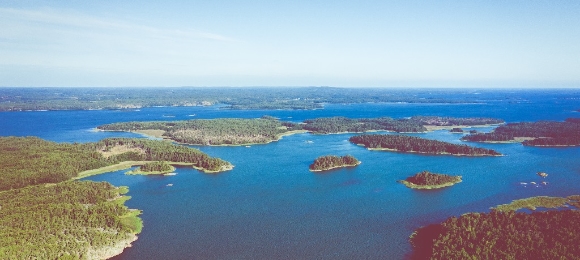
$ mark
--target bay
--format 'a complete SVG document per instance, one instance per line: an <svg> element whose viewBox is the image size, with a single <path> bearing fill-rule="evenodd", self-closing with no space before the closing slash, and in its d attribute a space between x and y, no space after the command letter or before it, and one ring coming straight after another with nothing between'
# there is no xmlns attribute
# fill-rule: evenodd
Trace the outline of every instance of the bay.
<svg viewBox="0 0 580 260"><path fill-rule="evenodd" d="M119 171L86 178L130 187L128 206L143 210L144 228L137 241L114 259L358 259L400 259L410 252L408 236L418 227L473 211L486 212L492 207L516 199L539 195L566 196L580 193L580 187L574 184L580 182L580 148L545 148L525 147L520 144L488 144L470 143L470 145L494 149L506 155L502 157L468 157L436 156L370 151L347 142L351 134L322 135L296 134L270 144L247 147L195 147L209 154L232 162L236 167L231 171L218 174L207 174L185 167L178 168L176 176L128 176ZM466 117L475 116L502 118L509 122L548 120L563 120L569 117L580 117L580 96L576 90L488 91L467 91L461 98L483 103L461 104L326 104L323 110L300 111L286 110L222 110L219 106L203 107L165 107L110 111L36 111L0 113L0 136L36 136L58 142L90 142L113 136L143 137L132 133L94 131L95 126L106 123L143 120L179 120L222 117L253 118L268 115L296 122L318 117L343 116L355 118L387 116L397 118L421 115ZM463 176L463 183L439 190L421 191L408 189L396 181L423 170ZM363 162L358 167L341 169L316 174L308 171L308 166L316 157L328 154L342 155L349 154ZM458 143L461 135L442 130L413 136ZM540 170L550 175L545 180L535 174ZM528 183L547 181L547 185L533 185ZM491 126L477 130L492 131Z"/></svg>

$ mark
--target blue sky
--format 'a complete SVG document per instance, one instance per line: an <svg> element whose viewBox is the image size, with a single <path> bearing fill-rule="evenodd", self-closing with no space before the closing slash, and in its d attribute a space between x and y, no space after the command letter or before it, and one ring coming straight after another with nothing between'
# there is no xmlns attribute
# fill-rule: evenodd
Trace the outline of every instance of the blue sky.
<svg viewBox="0 0 580 260"><path fill-rule="evenodd" d="M52 1L2 0L0 4L0 86L326 86L349 87L580 87L580 1L540 1L536 0L486 1L258 1Z"/></svg>

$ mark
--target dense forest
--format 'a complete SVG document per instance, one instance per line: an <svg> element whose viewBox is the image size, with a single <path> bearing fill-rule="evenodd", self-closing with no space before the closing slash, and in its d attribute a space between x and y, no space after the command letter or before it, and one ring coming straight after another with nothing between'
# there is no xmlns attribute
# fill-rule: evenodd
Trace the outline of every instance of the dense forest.
<svg viewBox="0 0 580 260"><path fill-rule="evenodd" d="M369 149L384 150L392 150L402 152L437 154L448 154L462 156L500 156L501 154L493 150L468 146L466 145L458 145L440 141L402 135L358 135L350 138L349 141L359 145L362 145Z"/></svg>
<svg viewBox="0 0 580 260"><path fill-rule="evenodd" d="M260 143L266 143L280 139L280 135L290 131L302 129L300 125L288 122L282 122L270 117L265 117L257 119L242 119L232 118L204 119L180 121L146 122L133 122L115 123L106 125L98 126L98 129L112 131L164 130L163 136L177 142L198 145L238 145Z"/></svg>
<svg viewBox="0 0 580 260"><path fill-rule="evenodd" d="M580 239L580 211L574 210L563 210L559 211L533 212L532 214L494 211L487 213L473 213L465 214L459 217L452 217L439 224L435 224L420 228L414 232L410 239L413 249L412 259L580 259L580 248L577 243Z"/></svg>
<svg viewBox="0 0 580 260"><path fill-rule="evenodd" d="M174 171L176 169L172 165L165 161L155 161L153 162L149 162L144 164L139 167L134 171L131 173L146 173L144 174L151 173L166 173Z"/></svg>
<svg viewBox="0 0 580 260"><path fill-rule="evenodd" d="M492 133L478 133L465 136L461 139L465 141L486 142L506 142L515 141L519 138L527 139L522 142L523 145L530 146L580 146L580 120L574 118L570 118L563 122L548 121L511 123L497 127Z"/></svg>
<svg viewBox="0 0 580 260"><path fill-rule="evenodd" d="M428 171L423 171L405 179L406 180L399 181L404 184L410 188L425 189L429 189L440 188L448 186L461 182L462 176L455 176L444 174L432 173Z"/></svg>
<svg viewBox="0 0 580 260"><path fill-rule="evenodd" d="M503 120L494 118L471 117L463 118L448 117L428 116L414 116L409 119L412 121L418 122L422 125L445 126L471 126L480 125L497 124L506 123Z"/></svg>
<svg viewBox="0 0 580 260"><path fill-rule="evenodd" d="M374 88L343 88L321 87L295 87L255 88L191 87L168 87L166 88L3 88L0 94L0 111L51 110L128 109L157 106L195 106L221 104L225 104L224 109L321 109L325 104L395 102L418 103L466 103L481 102L470 96L458 97L462 90L418 90Z"/></svg>
<svg viewBox="0 0 580 260"><path fill-rule="evenodd" d="M127 188L116 188L107 182L70 181L56 184L40 185L0 192L0 259L104 259L120 253L131 242L136 239L135 234L141 232L142 222L138 217L139 211L130 210L122 204L130 197L120 195L127 193Z"/></svg>
<svg viewBox="0 0 580 260"><path fill-rule="evenodd" d="M210 171L217 171L232 165L218 158L213 158L196 149L175 145L167 142L144 139L110 138L94 143L77 144L59 143L52 142L33 137L0 137L0 144L0 191L20 188L32 185L65 181L77 176L80 172L115 164L125 161L168 161L193 163L195 167Z"/></svg>
<svg viewBox="0 0 580 260"><path fill-rule="evenodd" d="M344 117L331 117L327 118L318 118L304 121L305 124L303 128L314 133L328 134L331 133L354 132L363 132L375 130L380 130L400 132L423 132L427 130L423 125L417 122L406 119L401 119L395 120L389 117L373 118L352 119Z"/></svg>
<svg viewBox="0 0 580 260"><path fill-rule="evenodd" d="M315 159L313 163L308 167L312 171L323 171L341 167L355 166L361 163L358 159L350 155L340 156L330 155L325 156L321 156Z"/></svg>
<svg viewBox="0 0 580 260"><path fill-rule="evenodd" d="M158 172L171 171L174 169L173 168L168 162L164 161L155 161L157 162L153 162L147 163L139 167L140 170L146 172Z"/></svg>

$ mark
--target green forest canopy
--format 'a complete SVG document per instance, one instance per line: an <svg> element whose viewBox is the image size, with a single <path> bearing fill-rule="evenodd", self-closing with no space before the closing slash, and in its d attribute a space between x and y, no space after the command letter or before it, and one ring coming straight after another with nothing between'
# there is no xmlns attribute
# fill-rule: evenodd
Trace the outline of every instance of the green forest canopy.
<svg viewBox="0 0 580 260"><path fill-rule="evenodd" d="M321 156L315 159L313 163L309 167L310 170L315 171L322 171L331 169L339 167L354 166L360 164L360 161L354 157L350 155L341 156L329 155Z"/></svg>
<svg viewBox="0 0 580 260"><path fill-rule="evenodd" d="M196 149L172 144L168 142L144 139L113 138L105 139L95 143L72 144L51 142L34 137L0 137L0 191L25 187L31 185L62 182L77 176L80 172L115 164L125 161L168 161L192 163L196 167L212 171L217 171L232 164L218 158L213 158Z"/></svg>
<svg viewBox="0 0 580 260"><path fill-rule="evenodd" d="M141 231L142 223L137 216L141 212L134 210L130 210L122 204L130 197L120 196L129 190L125 187L117 188L106 182L74 181L69 181L56 184L39 185L0 192L0 259L95 259L107 257L111 257L110 248L123 248L135 239L135 235Z"/></svg>
<svg viewBox="0 0 580 260"><path fill-rule="evenodd" d="M459 217L452 217L439 224L435 224L420 228L414 232L410 239L413 249L412 259L576 259L580 258L580 248L578 244L580 237L580 212L576 210L564 210L560 211L534 212L530 214L521 213L493 211L489 213L473 213L465 214Z"/></svg>
<svg viewBox="0 0 580 260"><path fill-rule="evenodd" d="M433 173L427 171L423 171L416 174L405 179L403 183L407 182L414 185L423 186L435 186L447 184L452 184L456 183L461 182L461 176L454 176L445 174Z"/></svg>

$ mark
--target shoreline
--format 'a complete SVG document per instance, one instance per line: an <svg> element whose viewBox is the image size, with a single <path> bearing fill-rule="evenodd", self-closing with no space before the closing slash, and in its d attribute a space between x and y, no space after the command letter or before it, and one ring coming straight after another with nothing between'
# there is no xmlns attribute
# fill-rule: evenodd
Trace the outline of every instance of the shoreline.
<svg viewBox="0 0 580 260"><path fill-rule="evenodd" d="M76 180L91 176L97 175L110 172L128 169L134 166L139 166L147 163L156 162L154 161L125 161L117 164L106 166L100 168L88 170L79 173L76 177L72 178L72 180ZM191 166L195 169L201 171L205 173L217 173L232 170L234 167L234 165L222 166L220 170L216 171L212 171L196 166L192 163L180 162L167 162L174 167L176 165L181 166Z"/></svg>

